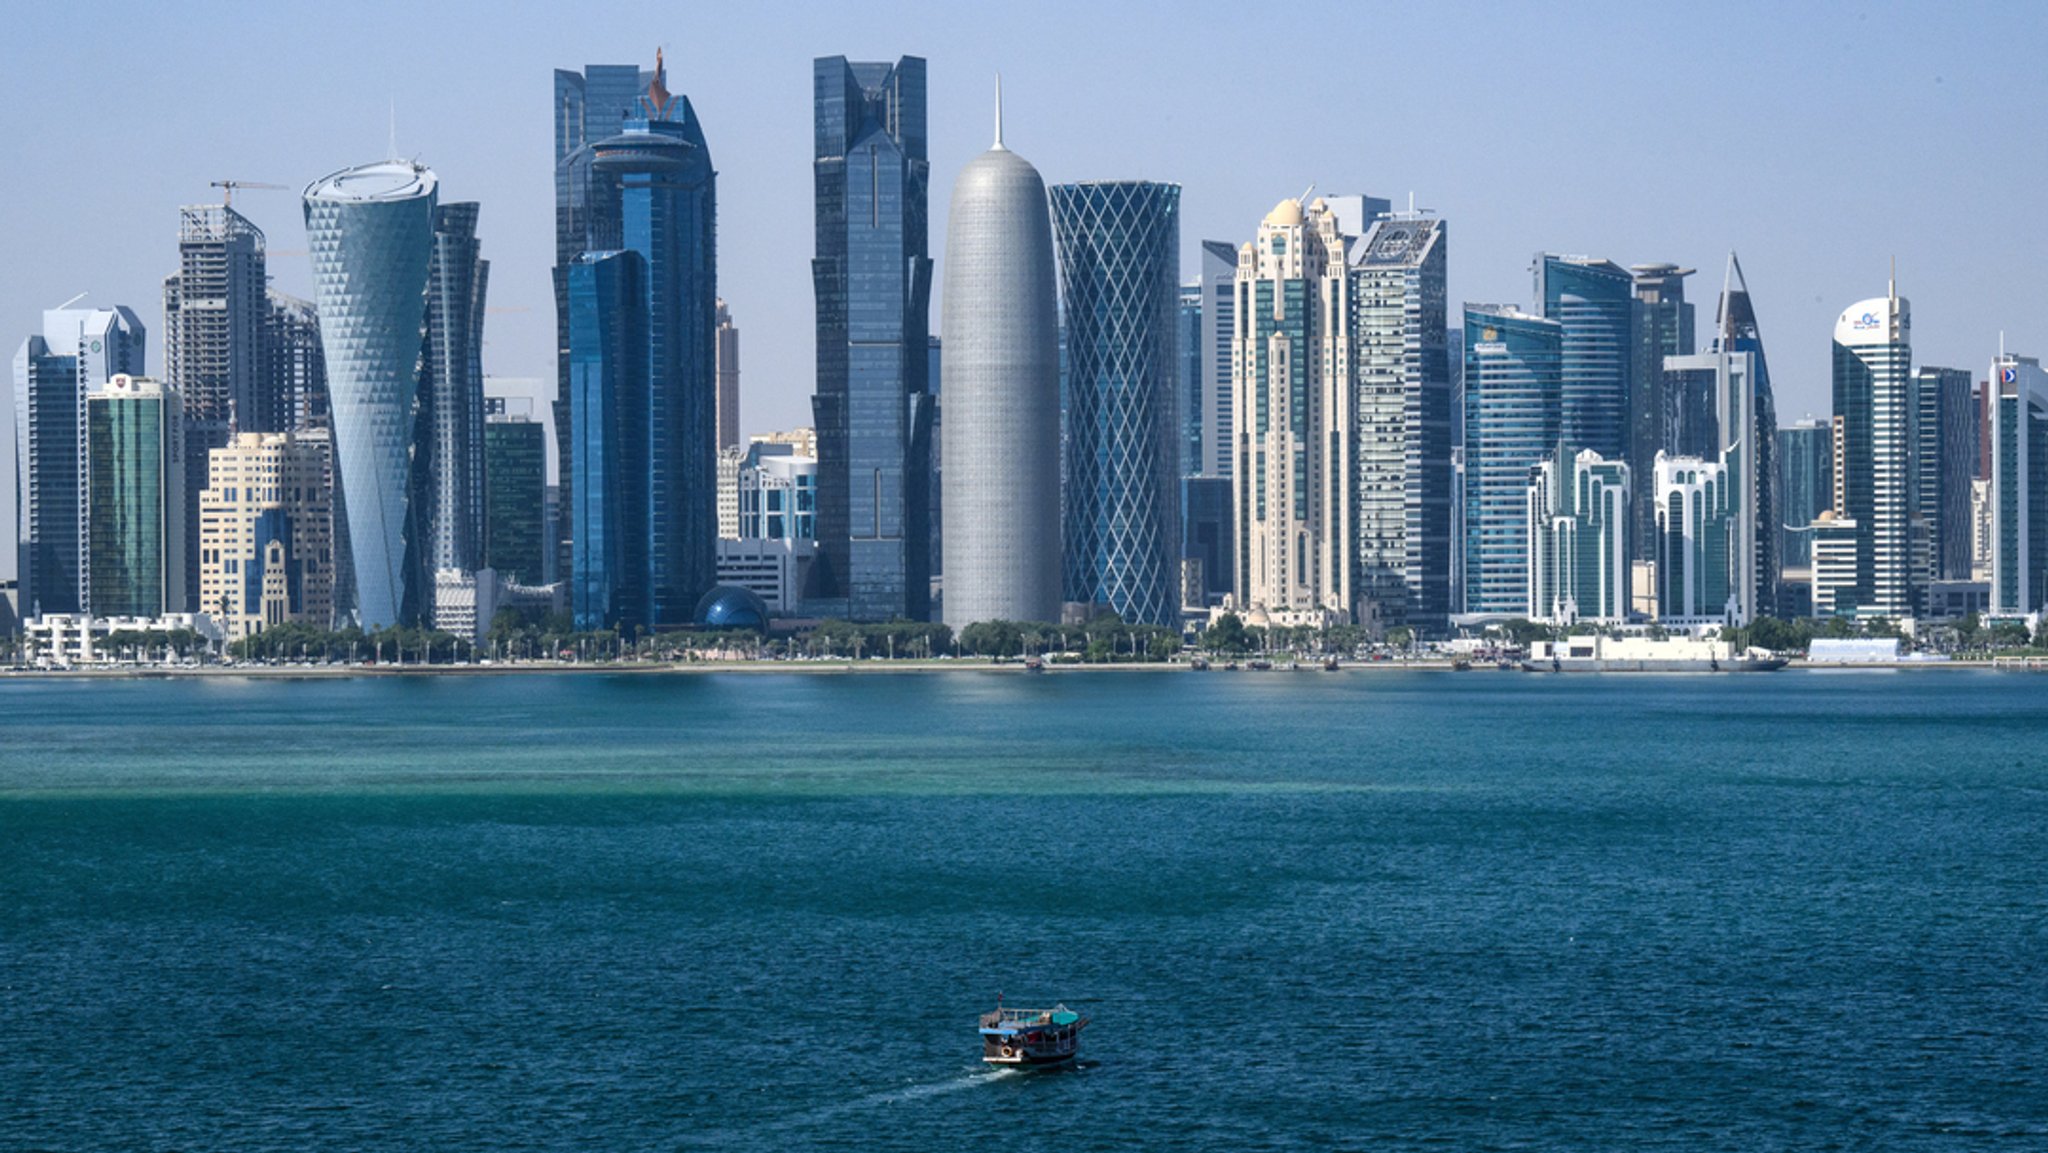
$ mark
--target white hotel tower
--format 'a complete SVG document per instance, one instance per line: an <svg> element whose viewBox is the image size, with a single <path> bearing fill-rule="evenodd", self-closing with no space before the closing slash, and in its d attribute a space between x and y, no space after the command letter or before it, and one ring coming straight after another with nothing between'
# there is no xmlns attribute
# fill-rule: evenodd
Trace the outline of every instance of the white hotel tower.
<svg viewBox="0 0 2048 1153"><path fill-rule="evenodd" d="M954 186L948 223L942 325L945 366L942 459L944 622L956 629L987 620L1056 622L1061 610L1061 556L1058 341L1054 263L1047 194L1036 168L1003 146L999 87L994 147L964 167Z"/></svg>

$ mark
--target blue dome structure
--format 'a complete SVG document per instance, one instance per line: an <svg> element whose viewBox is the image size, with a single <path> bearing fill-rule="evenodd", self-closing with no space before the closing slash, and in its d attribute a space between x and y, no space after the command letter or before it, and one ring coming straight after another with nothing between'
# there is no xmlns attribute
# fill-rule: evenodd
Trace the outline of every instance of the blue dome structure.
<svg viewBox="0 0 2048 1153"><path fill-rule="evenodd" d="M750 589L734 585L719 585L711 589L697 603L694 619L698 627L709 629L743 629L765 631L769 617L769 611L764 599Z"/></svg>

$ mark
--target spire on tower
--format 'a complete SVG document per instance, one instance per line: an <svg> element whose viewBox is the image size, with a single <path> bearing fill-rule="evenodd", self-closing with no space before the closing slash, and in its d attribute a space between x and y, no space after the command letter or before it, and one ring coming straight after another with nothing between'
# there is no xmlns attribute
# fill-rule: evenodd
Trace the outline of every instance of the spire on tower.
<svg viewBox="0 0 2048 1153"><path fill-rule="evenodd" d="M1002 123L1002 100L1000 71L995 77L995 134L993 150L1006 150L1003 142Z"/></svg>

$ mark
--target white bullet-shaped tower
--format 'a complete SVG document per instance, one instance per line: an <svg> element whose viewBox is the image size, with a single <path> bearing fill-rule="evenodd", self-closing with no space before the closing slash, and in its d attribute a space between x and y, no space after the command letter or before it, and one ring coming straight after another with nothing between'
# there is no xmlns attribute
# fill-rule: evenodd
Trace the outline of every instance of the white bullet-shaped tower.
<svg viewBox="0 0 2048 1153"><path fill-rule="evenodd" d="M997 84L995 145L961 170L952 194L945 253L943 309L942 460L944 622L956 629L988 620L1057 622L1061 606L1058 337L1054 260L1046 190L1037 170L1002 144L1001 95Z"/></svg>

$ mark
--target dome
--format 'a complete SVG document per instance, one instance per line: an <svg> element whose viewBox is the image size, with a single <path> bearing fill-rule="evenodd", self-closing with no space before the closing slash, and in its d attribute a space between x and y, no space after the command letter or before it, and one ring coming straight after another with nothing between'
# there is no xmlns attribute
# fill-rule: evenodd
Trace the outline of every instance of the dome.
<svg viewBox="0 0 2048 1153"><path fill-rule="evenodd" d="M698 627L710 629L736 629L765 630L770 615L764 599L750 589L734 585L720 585L713 588L700 599L695 610L694 619Z"/></svg>
<svg viewBox="0 0 2048 1153"><path fill-rule="evenodd" d="M1296 200L1288 199L1280 202L1264 220L1267 225L1279 227L1297 227L1303 225L1304 217L1300 204Z"/></svg>

